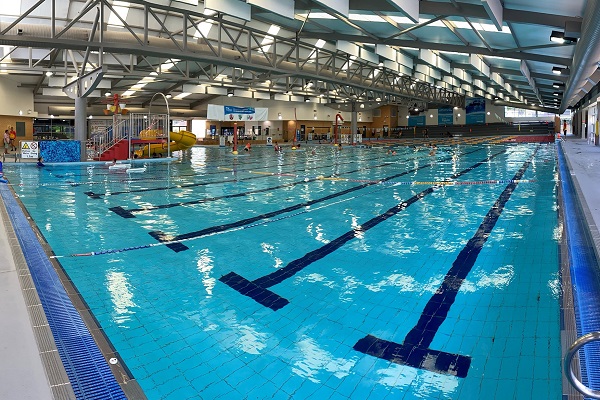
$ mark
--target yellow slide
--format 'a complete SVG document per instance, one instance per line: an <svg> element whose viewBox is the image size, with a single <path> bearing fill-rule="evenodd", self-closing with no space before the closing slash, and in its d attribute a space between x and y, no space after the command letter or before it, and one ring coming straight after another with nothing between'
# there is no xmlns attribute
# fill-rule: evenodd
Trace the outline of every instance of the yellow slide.
<svg viewBox="0 0 600 400"><path fill-rule="evenodd" d="M196 144L196 136L192 133L188 131L180 131L178 132L170 132L171 143L170 148L171 152L182 150L186 150ZM159 156L167 156L168 148L167 143L162 144L152 144L144 146L143 148L135 152L139 158L147 158Z"/></svg>

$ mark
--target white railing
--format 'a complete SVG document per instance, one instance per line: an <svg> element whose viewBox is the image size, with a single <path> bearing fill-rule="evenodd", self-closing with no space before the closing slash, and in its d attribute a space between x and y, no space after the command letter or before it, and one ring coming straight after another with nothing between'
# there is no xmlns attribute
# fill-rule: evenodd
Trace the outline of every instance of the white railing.
<svg viewBox="0 0 600 400"><path fill-rule="evenodd" d="M119 116L113 116L113 124L111 127L107 127L104 131L94 134L94 136L86 141L86 151L88 159L93 159L98 157L106 151L114 146L122 140L128 138L128 132L126 128L127 126L128 118L119 118Z"/></svg>

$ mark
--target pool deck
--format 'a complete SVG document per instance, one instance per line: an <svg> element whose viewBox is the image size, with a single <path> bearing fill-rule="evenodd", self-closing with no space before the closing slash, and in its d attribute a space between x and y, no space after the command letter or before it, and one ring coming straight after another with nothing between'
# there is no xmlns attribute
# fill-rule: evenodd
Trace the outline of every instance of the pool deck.
<svg viewBox="0 0 600 400"><path fill-rule="evenodd" d="M35 329L39 328L31 318L25 298L27 297L26 289L21 288L18 264L22 262L18 256L19 249L15 247L13 233L3 204L0 204L0 221L5 229L0 229L0 321L0 357L3 361L0 367L0 387L2 387L3 398L24 400L31 399L39 400L65 398L74 398L71 391L56 391L56 385L49 384L55 379L56 371L48 371L47 352L41 351L44 347L36 339ZM596 246L596 253L600 254L600 235L598 229L600 225L600 184L600 146L595 146L582 139L568 136L562 144L576 188L583 198L582 202L591 233ZM14 162L14 156L6 156L5 163Z"/></svg>

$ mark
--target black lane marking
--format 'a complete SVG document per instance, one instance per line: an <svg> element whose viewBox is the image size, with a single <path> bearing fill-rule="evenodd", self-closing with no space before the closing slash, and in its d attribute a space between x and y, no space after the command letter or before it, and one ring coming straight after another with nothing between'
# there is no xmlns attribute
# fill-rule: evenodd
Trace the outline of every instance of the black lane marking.
<svg viewBox="0 0 600 400"><path fill-rule="evenodd" d="M159 209L164 209L188 205L200 204L219 200L246 196L252 194L260 193L274 190L286 187L292 187L301 184L312 182L318 180L317 178L313 178L304 180L251 191L243 192L220 196L200 199L184 202L172 203L128 210L120 206L112 207L108 209L125 218L136 218L133 213ZM261 175L262 176L245 178L237 180L237 182L252 179L264 178L269 176ZM364 168L364 169L377 168L390 164L379 164L379 165ZM211 184L216 182L208 182L204 183L191 185L188 186L198 186ZM344 174L360 171L360 169L346 172ZM232 181L223 181L227 183Z"/></svg>
<svg viewBox="0 0 600 400"><path fill-rule="evenodd" d="M296 274L314 262L319 260L343 246L347 242L355 238L357 234L361 234L378 225L382 222L404 210L408 207L424 197L430 194L435 190L435 185L424 190L405 201L392 207L385 212L361 224L359 228L348 231L330 242L306 254L302 257L292 261L285 266L269 274L251 281L244 278L235 272L231 272L218 279L222 282L228 285L239 292L274 310L280 309L268 304L264 304L263 300L268 294L261 291L280 283ZM506 151L501 151L451 176L450 179L455 179L467 173L497 156L504 153ZM253 285L251 291L247 287L250 283ZM277 304L281 304L281 300L277 299ZM273 294L269 290L268 295Z"/></svg>
<svg viewBox="0 0 600 400"><path fill-rule="evenodd" d="M317 199L293 205L289 207L230 223L207 228L197 231L175 236L168 235L160 231L148 232L151 236L160 242L170 242L179 240L190 239L199 237L224 231L229 229L236 228L285 213L293 211L328 200L362 189L366 187L375 185L379 182L388 181L395 178L418 171L419 170L433 165L433 163L429 163L407 171L384 178L377 182L371 182L363 184ZM189 249L188 247L180 243L170 243L165 246L177 252ZM112 210L123 213L125 218L126 210ZM469 171L474 167L470 167L464 171ZM244 193L235 195L244 195ZM478 167L481 163L476 164Z"/></svg>
<svg viewBox="0 0 600 400"><path fill-rule="evenodd" d="M108 209L116 213L124 218L136 218L133 213L159 209L164 209L182 206L200 204L225 199L245 196L251 194L259 193L286 187L289 187L318 180L317 178L313 178L267 188L215 197L192 200L185 202L171 203L162 205L150 206L134 209L126 209L121 206L112 207ZM374 165L348 171L335 175L329 177L345 175L365 170L379 168L391 165L391 163L387 162L386 163ZM206 182L195 184L174 186L178 188L207 185L218 183L222 183L233 182L231 180L227 181L218 181ZM236 182L262 178L273 177L270 175L260 175L262 176L244 178L236 180ZM419 170L414 168L414 170L405 172L400 175L382 179L381 181L386 181L405 174ZM141 191L163 190L165 188L155 188L153 189L144 189L138 190ZM451 159L451 156L441 160L441 162ZM85 192L90 196L94 192ZM425 167L432 165L432 163L422 166ZM299 170L300 171L310 170L310 168ZM133 193L137 191L130 191L126 193ZM467 154L480 150L476 150L465 154ZM335 166L334 164L326 167Z"/></svg>
<svg viewBox="0 0 600 400"><path fill-rule="evenodd" d="M156 188L148 188L125 191L111 192L110 196L133 193L156 191L185 188L224 183L237 182L270 177L270 175L263 175L237 179L224 180L180 185L165 186ZM296 165L295 161L289 163L269 165L252 168L241 168L236 171L241 172L251 171L276 167L278 168L283 166ZM335 167L342 165L355 163L353 161L344 162L317 167L293 170L302 172L308 170ZM96 193L92 191L88 191L83 193L94 199L99 199L103 196L106 196L106 193ZM225 170L222 171L206 173L205 176L210 175L226 174L233 171ZM173 177L176 178L192 176L196 176L196 174L186 174ZM116 181L109 181L109 183L116 182L129 182L132 180L120 180ZM366 168L373 168L391 164L392 163L385 163L380 165ZM364 160L368 162L382 157L375 157ZM153 179L143 178L145 179L133 179L136 181L155 180ZM86 183L82 183L79 185L83 185ZM248 164L244 164L246 167ZM356 172L357 170L350 172Z"/></svg>
<svg viewBox="0 0 600 400"><path fill-rule="evenodd" d="M539 145L530 158L515 175L512 182L507 186L490 209L476 232L459 254L446 275L442 283L426 305L415 327L409 331L402 344L392 342L368 335L358 341L353 347L357 351L396 363L443 374L448 374L463 378L467 376L471 361L471 357L443 352L429 348L441 325L445 320L463 282L473 267L479 254L498 220L504 208L539 148Z"/></svg>

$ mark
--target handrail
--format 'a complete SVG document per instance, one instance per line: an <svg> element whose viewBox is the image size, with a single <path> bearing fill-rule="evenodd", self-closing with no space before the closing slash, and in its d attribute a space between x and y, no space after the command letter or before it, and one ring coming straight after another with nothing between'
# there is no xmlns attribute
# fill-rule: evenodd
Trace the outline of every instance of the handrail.
<svg viewBox="0 0 600 400"><path fill-rule="evenodd" d="M88 153L88 159L91 153L93 158L98 157L106 151L115 145L121 140L127 136L127 133L120 127L128 121L124 119L112 126L108 127L103 131L86 141L86 146Z"/></svg>
<svg viewBox="0 0 600 400"><path fill-rule="evenodd" d="M167 111L167 125L165 128L167 131L167 156L171 158L171 152L170 148L171 144L170 131L170 111L169 107L168 98L161 92L157 92L151 98L148 110L148 117L150 117L152 108L152 104L154 100L154 99L157 95L161 95L163 98L165 102Z"/></svg>
<svg viewBox="0 0 600 400"><path fill-rule="evenodd" d="M586 344L595 341L600 341L600 332L592 332L578 338L571 346L565 355L564 368L567 378L573 387L585 396L595 399L600 399L600 391L590 389L577 379L571 365L573 359L578 350Z"/></svg>

